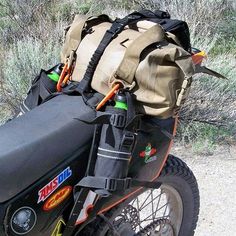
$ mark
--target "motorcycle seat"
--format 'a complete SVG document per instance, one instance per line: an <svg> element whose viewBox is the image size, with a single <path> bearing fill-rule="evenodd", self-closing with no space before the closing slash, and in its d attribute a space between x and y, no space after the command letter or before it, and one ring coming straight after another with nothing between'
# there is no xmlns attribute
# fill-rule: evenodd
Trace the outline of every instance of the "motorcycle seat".
<svg viewBox="0 0 236 236"><path fill-rule="evenodd" d="M10 199L22 191L65 160L78 150L85 147L89 148L93 137L94 126L86 124L74 118L79 118L84 115L91 113L95 116L95 112L89 107L85 105L81 96L76 96L60 95L28 112L22 116L16 118L0 127L0 203Z"/></svg>

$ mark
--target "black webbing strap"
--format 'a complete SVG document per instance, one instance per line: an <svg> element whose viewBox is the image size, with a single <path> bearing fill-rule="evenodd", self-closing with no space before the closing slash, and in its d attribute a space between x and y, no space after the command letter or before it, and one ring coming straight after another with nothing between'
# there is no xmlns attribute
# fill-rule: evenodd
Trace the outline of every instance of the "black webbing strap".
<svg viewBox="0 0 236 236"><path fill-rule="evenodd" d="M89 90L89 86L92 79L95 71L100 59L109 43L123 30L125 26L134 22L141 19L146 19L155 17L162 18L169 18L169 14L165 12L159 11L158 11L154 13L150 11L146 10L147 11L134 12L121 19L116 19L109 30L107 30L100 43L91 58L90 61L83 78L80 82L77 89L81 94L83 94Z"/></svg>
<svg viewBox="0 0 236 236"><path fill-rule="evenodd" d="M131 126L132 127L133 127L137 117L138 118L140 117L136 115L135 104L134 105L135 101L135 100L133 96L130 92L131 91L125 91L126 101L128 109L127 108L127 113L126 117L127 115L126 124L126 129L129 130Z"/></svg>
<svg viewBox="0 0 236 236"><path fill-rule="evenodd" d="M87 92L91 81L93 77L95 71L100 59L104 52L106 48L112 40L118 34L122 31L125 26L125 25L122 20L116 20L112 25L110 29L106 31L106 32L104 36L96 50L93 55L86 70L85 74L83 78L80 82L78 88L79 92L82 94L85 92Z"/></svg>
<svg viewBox="0 0 236 236"><path fill-rule="evenodd" d="M121 179L117 179L101 177L100 177L89 176L85 177L79 182L78 187L83 187L93 189L99 189L106 190L110 192L121 191L126 190L132 187L137 187L154 188L158 188L162 185L160 184L162 183L158 182L144 181L136 179L130 178Z"/></svg>
<svg viewBox="0 0 236 236"><path fill-rule="evenodd" d="M70 215L69 218L68 222L67 222L65 230L64 230L62 235L65 236L70 236L74 235L76 221L80 213L83 208L84 203L89 193L89 189L87 188L82 188L78 194L75 199L75 203L73 207Z"/></svg>
<svg viewBox="0 0 236 236"><path fill-rule="evenodd" d="M105 114L100 115L95 118L92 120L84 119L84 117L80 118L74 118L81 121L87 124L110 124L115 127L119 128L123 128L125 126L126 122L126 117L124 115L120 114L105 113Z"/></svg>

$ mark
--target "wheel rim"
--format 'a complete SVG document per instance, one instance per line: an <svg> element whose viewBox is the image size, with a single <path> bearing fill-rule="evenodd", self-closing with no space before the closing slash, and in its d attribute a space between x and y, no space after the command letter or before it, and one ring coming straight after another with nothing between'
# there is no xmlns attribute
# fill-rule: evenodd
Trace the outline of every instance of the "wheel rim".
<svg viewBox="0 0 236 236"><path fill-rule="evenodd" d="M130 225L133 230L140 236L144 235L155 236L177 236L179 232L182 221L183 215L183 205L182 200L180 195L176 189L169 185L164 184L158 189L150 189L145 191L129 202L128 204L114 220L114 224L118 229L121 224L125 223Z"/></svg>

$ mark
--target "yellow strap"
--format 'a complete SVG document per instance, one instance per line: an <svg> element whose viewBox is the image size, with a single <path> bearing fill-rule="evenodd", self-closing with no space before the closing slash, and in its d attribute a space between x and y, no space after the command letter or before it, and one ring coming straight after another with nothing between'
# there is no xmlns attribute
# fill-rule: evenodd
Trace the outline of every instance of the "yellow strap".
<svg viewBox="0 0 236 236"><path fill-rule="evenodd" d="M62 226L65 226L66 225L63 219L60 219L56 225L55 228L52 233L51 236L62 236Z"/></svg>

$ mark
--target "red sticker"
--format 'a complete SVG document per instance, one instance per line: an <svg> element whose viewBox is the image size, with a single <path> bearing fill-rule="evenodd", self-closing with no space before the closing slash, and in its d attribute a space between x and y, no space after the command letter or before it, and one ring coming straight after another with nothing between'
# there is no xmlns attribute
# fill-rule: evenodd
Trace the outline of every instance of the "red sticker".
<svg viewBox="0 0 236 236"><path fill-rule="evenodd" d="M44 212L45 211L48 211L56 207L61 203L68 197L72 190L72 187L70 186L66 186L64 187L51 196L46 202L43 207Z"/></svg>
<svg viewBox="0 0 236 236"><path fill-rule="evenodd" d="M153 149L151 145L149 142L147 146L146 146L144 151L140 152L139 156L142 158L144 158L145 162L146 163L156 160L157 158L158 157L154 156L156 153L157 151L154 147Z"/></svg>
<svg viewBox="0 0 236 236"><path fill-rule="evenodd" d="M150 157L156 153L157 151L154 147L153 149L150 143L147 143L149 144L145 147L145 151L143 151L140 153L140 157L144 158L145 157Z"/></svg>

